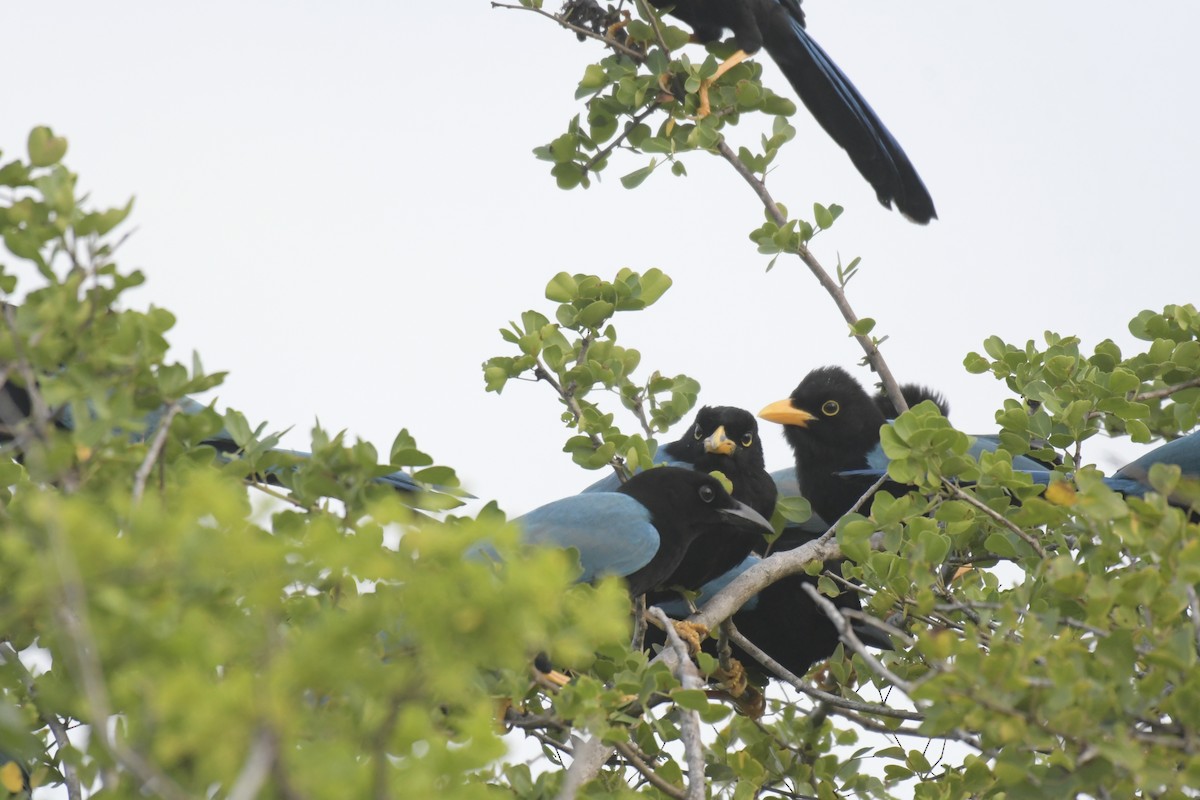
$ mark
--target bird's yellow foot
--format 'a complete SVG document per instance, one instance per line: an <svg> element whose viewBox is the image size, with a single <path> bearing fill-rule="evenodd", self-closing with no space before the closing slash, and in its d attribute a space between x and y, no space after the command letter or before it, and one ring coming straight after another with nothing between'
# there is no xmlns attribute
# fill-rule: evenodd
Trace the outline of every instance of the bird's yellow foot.
<svg viewBox="0 0 1200 800"><path fill-rule="evenodd" d="M631 19L631 14L627 11L623 11L621 15L622 19L608 26L605 34L606 38L612 39L616 39L616 34L627 26Z"/></svg>
<svg viewBox="0 0 1200 800"><path fill-rule="evenodd" d="M738 698L749 688L748 679L744 668L737 659L729 658L729 669L719 668L711 675L720 682L731 697Z"/></svg>
<svg viewBox="0 0 1200 800"><path fill-rule="evenodd" d="M676 632L687 645L689 654L693 656L700 652L702 642L709 635L709 631L708 627L701 624L693 623L686 621L674 621L674 625Z"/></svg>
<svg viewBox="0 0 1200 800"><path fill-rule="evenodd" d="M712 112L708 94L710 88L726 72L747 58L748 54L743 50L739 50L724 61L718 66L716 72L709 78L702 81L698 92L699 100L699 106L697 112L698 118L704 118Z"/></svg>
<svg viewBox="0 0 1200 800"><path fill-rule="evenodd" d="M749 685L741 695L735 696L723 689L710 689L705 693L714 700L727 700L731 702L736 712L751 719L760 719L765 712L765 695L759 688Z"/></svg>

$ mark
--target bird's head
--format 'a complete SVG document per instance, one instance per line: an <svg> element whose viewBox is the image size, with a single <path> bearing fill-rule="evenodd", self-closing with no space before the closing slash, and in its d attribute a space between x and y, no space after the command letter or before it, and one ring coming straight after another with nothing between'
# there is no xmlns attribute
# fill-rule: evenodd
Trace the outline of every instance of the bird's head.
<svg viewBox="0 0 1200 800"><path fill-rule="evenodd" d="M739 466L749 469L763 469L764 458L761 444L759 440L757 421L751 413L741 408L726 406L704 406L698 413L691 429L674 446L673 454L695 465L697 469L706 472L716 470L727 472L730 459Z"/></svg>
<svg viewBox="0 0 1200 800"><path fill-rule="evenodd" d="M648 509L656 526L668 523L699 533L706 526L728 527L732 533L759 536L774 533L770 523L760 514L732 497L719 480L707 473L685 468L663 466L640 473L623 485L618 491L630 495Z"/></svg>
<svg viewBox="0 0 1200 800"><path fill-rule="evenodd" d="M879 430L885 420L878 406L857 381L841 367L831 366L812 370L788 397L770 404L759 412L760 418L783 425L785 438L797 452L818 449L837 453L848 460L863 458L879 442Z"/></svg>

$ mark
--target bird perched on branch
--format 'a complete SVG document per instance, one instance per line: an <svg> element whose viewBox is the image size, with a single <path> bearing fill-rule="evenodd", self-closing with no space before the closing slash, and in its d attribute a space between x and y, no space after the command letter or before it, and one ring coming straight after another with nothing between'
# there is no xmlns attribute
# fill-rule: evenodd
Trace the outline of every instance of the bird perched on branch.
<svg viewBox="0 0 1200 800"><path fill-rule="evenodd" d="M755 417L745 409L729 406L704 406L698 412L692 425L679 439L658 448L655 454L656 463L691 469L704 473L721 472L732 485L732 497L750 507L765 519L770 519L776 504L777 489L775 482L765 469L763 452ZM681 570L693 574L709 573L713 577L744 559L753 549L762 552L768 540L763 536L732 538L717 533L701 535L685 554ZM615 473L591 485L583 492L616 491L621 485ZM713 571L713 565L722 565L722 569Z"/></svg>
<svg viewBox="0 0 1200 800"><path fill-rule="evenodd" d="M29 391L10 380L0 383L0 453L6 448L16 448L20 426L27 423L32 407ZM405 492L429 491L461 495L466 494L453 487L423 486L404 471L394 471L375 478L375 482ZM167 415L168 409L162 406L146 415L138 429L129 431L130 439L137 441L153 436ZM227 460L238 456L240 447L229 432L222 429L200 443L216 449ZM55 410L52 421L55 428L66 431L76 430L76 421L70 405ZM178 400L179 414L194 415L207 410L206 406L188 397ZM285 462L312 458L310 453L274 447L270 452ZM256 480L278 485L282 474L289 467L281 465L268 467Z"/></svg>
<svg viewBox="0 0 1200 800"><path fill-rule="evenodd" d="M581 581L590 581L606 574L625 577L632 596L676 586L693 590L737 564L754 543L773 532L769 522L749 506L734 499L714 476L684 468L664 466L639 473L613 492L587 492L553 501L515 520L527 542L578 550L582 568ZM707 557L685 562L685 554L701 540L738 542L743 556Z"/></svg>
<svg viewBox="0 0 1200 800"><path fill-rule="evenodd" d="M803 588L804 583L817 587L817 577L799 573L784 577L768 586L745 603L731 618L738 631L791 673L798 676L804 675L813 664L832 655L839 641L839 635L834 625ZM702 587L694 602L699 607L744 572L761 561L761 556L752 554L735 567ZM861 642L878 649L894 649L888 637L878 629L868 624L854 620L849 623ZM761 684L769 674L737 645L733 645L734 655ZM830 601L840 609L861 610L859 594L848 587ZM658 603L671 617L685 618L691 611L682 601L667 601ZM840 561L825 561L824 571L839 578L842 574Z"/></svg>
<svg viewBox="0 0 1200 800"><path fill-rule="evenodd" d="M932 198L903 149L846 76L807 32L800 0L651 0L652 4L690 25L698 42L707 43L719 40L725 29L732 30L738 49L701 87L701 116L708 113L707 88L729 69L764 47L813 116L838 145L845 149L855 166L875 191L879 202L890 208L894 204L898 211L913 222L924 224L937 217Z"/></svg>
<svg viewBox="0 0 1200 800"><path fill-rule="evenodd" d="M886 398L872 398L850 374L840 367L831 366L814 369L805 377L788 398L769 404L758 414L761 418L784 425L785 438L793 450L796 461L795 473L801 490L819 517L833 524L850 509L878 478L886 474L888 459L880 445L880 429L886 421ZM972 441L970 453L977 457L983 452L996 450L1000 444L995 436L975 436ZM903 390L910 399L932 399L946 410L944 400L930 390L910 385ZM1026 456L1013 458L1013 468L1020 470L1045 470L1047 465ZM895 483L883 487L894 493L907 491Z"/></svg>

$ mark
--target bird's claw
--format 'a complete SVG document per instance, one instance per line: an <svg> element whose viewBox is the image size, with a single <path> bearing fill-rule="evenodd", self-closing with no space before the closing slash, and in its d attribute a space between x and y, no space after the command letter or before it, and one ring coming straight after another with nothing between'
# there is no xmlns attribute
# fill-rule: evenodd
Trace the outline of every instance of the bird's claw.
<svg viewBox="0 0 1200 800"><path fill-rule="evenodd" d="M729 658L729 668L720 667L713 673L713 677L720 681L730 696L736 700L744 694L749 687L748 678L744 668L737 659Z"/></svg>
<svg viewBox="0 0 1200 800"><path fill-rule="evenodd" d="M676 632L687 645L689 656L694 656L700 652L702 642L710 634L707 626L686 621L675 621L673 624Z"/></svg>

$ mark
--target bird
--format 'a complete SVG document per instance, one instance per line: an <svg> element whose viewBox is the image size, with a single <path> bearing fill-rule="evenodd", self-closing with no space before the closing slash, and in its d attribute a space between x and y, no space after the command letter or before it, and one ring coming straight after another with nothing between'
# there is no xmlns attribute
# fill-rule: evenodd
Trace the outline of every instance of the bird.
<svg viewBox="0 0 1200 800"><path fill-rule="evenodd" d="M880 445L880 429L888 419L881 409L885 401L872 398L846 370L834 365L811 370L789 396L766 406L759 413L760 418L783 425L785 438L794 452L796 477L801 491L810 502L815 513L825 521L837 522L887 469L888 460ZM997 436L973 436L970 453L977 457L983 452L999 449ZM1026 456L1013 457L1013 469L1034 471L1047 469L1047 464ZM945 403L941 397L927 388L909 385L913 399L924 397ZM894 493L907 491L901 484L889 483L883 487Z"/></svg>
<svg viewBox="0 0 1200 800"><path fill-rule="evenodd" d="M818 577L798 572L779 579L748 600L733 616L732 621L739 632L795 676L805 675L813 664L830 657L839 642L839 634L826 614L801 587L805 584L816 586ZM747 570L761 562L761 555L751 554L735 567L703 586L694 601L697 606L701 605ZM854 620L849 623L861 642L879 649L895 649L890 639L874 626ZM765 684L768 674L761 668L754 666L757 662L734 644L733 653L759 685ZM829 600L840 609L862 610L857 591L847 589ZM687 616L691 610L681 600L658 603L669 616L680 618ZM841 560L824 562L823 571L841 577Z"/></svg>
<svg viewBox="0 0 1200 800"><path fill-rule="evenodd" d="M690 468L705 472L720 471L733 485L732 497L755 509L762 516L770 518L775 506L777 491L775 484L765 469L765 460L755 416L747 410L732 406L704 406L698 412L693 422L680 438L659 447L654 454L654 464ZM585 488L582 492L615 491L622 484L616 474L611 474Z"/></svg>
<svg viewBox="0 0 1200 800"><path fill-rule="evenodd" d="M726 29L731 30L739 51L719 65L716 73L701 85L701 115L708 113L707 88L725 72L764 47L815 119L846 153L885 207L894 207L909 220L922 225L937 217L932 198L907 155L856 88L818 44L808 34L800 0L651 0L652 4L691 26L696 40L705 44L719 40Z"/></svg>
<svg viewBox="0 0 1200 800"><path fill-rule="evenodd" d="M732 485L731 497L753 509L765 519L771 519L776 503L777 485L765 468L765 461L756 418L748 410L733 406L704 406L698 412L692 424L680 438L658 448L654 457L655 463L696 470L704 473L721 472ZM685 555L681 569L686 573L712 570L707 564L721 563L727 568L740 561L753 550L762 553L769 542L766 537L733 539L715 533L702 535ZM616 491L621 484L616 474L611 474L586 488L582 492ZM721 574L719 569L709 577Z"/></svg>
<svg viewBox="0 0 1200 800"><path fill-rule="evenodd" d="M800 523L788 522L770 547L770 551L780 551L794 548L825 532L830 526L820 514L813 512L809 519ZM949 417L949 404L942 394L918 384L901 384L900 389L907 406L912 407L925 400L933 401L943 416ZM805 497L798 482L795 465L771 471L769 475L776 486L778 498ZM886 419L895 418L897 410L885 391L881 389L871 399Z"/></svg>
<svg viewBox="0 0 1200 800"><path fill-rule="evenodd" d="M20 426L31 414L32 403L28 390L10 379L0 384L0 451L15 449ZM437 485L431 486L420 484L409 474L400 469L374 478L375 482L405 493L428 491L441 494L465 495L455 487ZM282 448L272 448L269 452L278 457L280 463L267 465L261 478L263 482L280 485L283 473L289 468L285 462L312 458L310 453ZM199 443L216 449L225 461L235 459L242 450L230 432L221 429ZM153 435L167 416L169 410L166 405L147 413L138 428L127 433L132 441L144 441ZM58 430L71 431L77 427L71 405L65 405L53 415L53 424ZM179 414L196 415L205 411L208 407L187 396L178 399Z"/></svg>
<svg viewBox="0 0 1200 800"><path fill-rule="evenodd" d="M608 574L624 578L633 597L653 591L678 587L693 591L739 562L741 557L720 559L706 558L684 563L685 553L704 537L754 542L773 532L769 522L749 506L734 499L714 476L682 467L661 466L638 473L613 492L585 492L548 503L514 520L526 543L577 550L582 571L577 580L589 582Z"/></svg>
<svg viewBox="0 0 1200 800"><path fill-rule="evenodd" d="M1110 476L1104 476L1101 481L1110 489L1126 496L1141 498L1147 493L1155 490L1149 479L1150 469L1157 464L1179 466L1182 479L1168 499L1171 504L1189 510L1192 521L1200 521L1200 429L1165 443L1120 468ZM1066 479L1069 474L1044 468L1036 470L1020 470L1031 477L1034 482L1046 485Z"/></svg>

